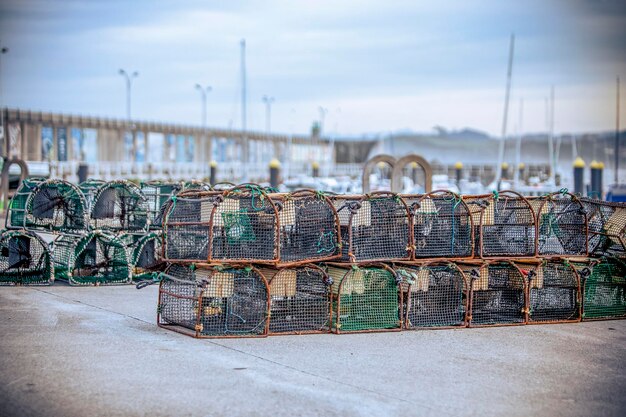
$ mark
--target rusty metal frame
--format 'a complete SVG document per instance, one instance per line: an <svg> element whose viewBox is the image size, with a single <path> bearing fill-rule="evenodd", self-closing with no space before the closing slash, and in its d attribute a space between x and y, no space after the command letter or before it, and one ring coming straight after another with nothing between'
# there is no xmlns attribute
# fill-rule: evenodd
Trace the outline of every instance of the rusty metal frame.
<svg viewBox="0 0 626 417"><path fill-rule="evenodd" d="M588 256L589 252L588 243L589 239L588 220L588 216L584 212L584 207L579 197L574 194L567 192L554 192L544 196L535 198L526 198L529 202L534 199L541 200L538 206L538 212L535 213L535 234L537 243L536 248L536 255L545 258L555 258L559 259L563 257L572 256ZM542 254L539 250L539 235L541 223L540 220L540 216L546 203L552 200L559 195L564 196L568 195L571 201L578 204L583 214L584 224L585 249L584 253L558 254ZM534 209L532 203L530 207Z"/></svg>
<svg viewBox="0 0 626 417"><path fill-rule="evenodd" d="M501 259L486 260L478 259L476 260L459 262L459 265L469 266L467 267L475 266L488 268L492 264L507 264L513 267L520 275L523 286L524 306L522 310L524 317L523 321L515 323L476 324L473 324L472 320L473 314L474 284L475 278L468 279L469 287L469 303L467 319L467 328L474 328L505 327L526 325L528 322L527 282L523 273L517 265L512 261Z"/></svg>
<svg viewBox="0 0 626 417"><path fill-rule="evenodd" d="M412 243L411 241L412 256L411 260L418 262L425 262L441 260L469 260L474 259L475 247L475 226L473 222L472 213L469 207L461 195L447 190L443 190L439 189L425 194L417 195L400 195L409 209L411 225L411 231ZM420 258L416 256L418 251L415 236L415 226L416 204L420 204L424 199L443 194L449 194L455 198L459 198L462 205L465 206L469 220L470 232L470 243L471 247L468 256L447 256L424 258ZM415 199L417 201L409 206L406 202L407 199Z"/></svg>
<svg viewBox="0 0 626 417"><path fill-rule="evenodd" d="M511 190L504 190L497 193L501 196L503 195L513 198L519 199L525 203L533 219L533 224L532 226L535 232L534 245L534 251L532 254L516 255L507 254L490 256L483 253L483 219L485 211L485 207L480 209L480 221L478 225L474 225L479 227L479 241L478 254L474 249L474 258L478 258L486 260L504 260L518 258L523 258L536 257L538 250L537 221L535 213L528 199L519 193ZM490 201L490 205L494 198L494 194L483 194L481 195L469 195L463 196L464 200L485 199Z"/></svg>
<svg viewBox="0 0 626 417"><path fill-rule="evenodd" d="M403 323L402 310L403 312L402 298L399 296L401 292L400 281L396 273L391 267L386 264L378 262L364 262L362 263L327 263L326 265L345 269L346 273L342 276L341 281L338 285L338 295L337 297L331 289L330 296L331 320L330 322L331 332L336 334L378 333L383 332L400 332L403 328ZM346 277L350 273L352 273L354 267L362 268L366 268L370 267L383 269L391 273L396 281L396 289L398 297L398 326L394 328L382 329L368 329L352 331L344 331L340 330L341 324L340 316L341 300L341 290ZM337 319L333 326L332 316L336 315ZM333 301L337 302L336 308L333 312Z"/></svg>
<svg viewBox="0 0 626 417"><path fill-rule="evenodd" d="M398 262L392 264L393 269L400 268L405 266L409 267L420 268L432 266L453 266L461 275L463 288L462 293L464 300L463 304L464 308L463 320L461 324L457 325L441 326L418 326L408 327L409 319L408 318L409 310L403 307L410 302L411 294L411 284L406 284L403 280L399 286L400 290L400 295L402 299L402 310L403 330L435 330L458 329L468 327L468 317L470 312L469 308L470 300L470 290L471 282L467 277L464 271L458 266L456 262L443 260L430 260L422 262Z"/></svg>
<svg viewBox="0 0 626 417"><path fill-rule="evenodd" d="M613 254L613 256L618 257L626 257L626 234L620 235L608 234L610 233L597 232L589 230L589 213L587 213L587 223L588 233L587 237L588 251L588 256L597 256L589 249L589 240L594 236L605 236L610 239L617 239L622 247L621 253L617 254ZM600 200L585 198L581 199L584 203L596 205L601 206L605 206L619 208L626 210L626 203L617 203Z"/></svg>
<svg viewBox="0 0 626 417"><path fill-rule="evenodd" d="M526 292L525 297L526 307L526 324L531 325L553 324L566 323L574 323L581 322L583 310L583 293L582 282L579 274L575 267L571 265L566 257L541 257L539 258L517 259L513 262L520 270L526 282ZM531 307L530 304L530 281L531 279L530 274L525 274L521 266L528 266L534 270L543 267L544 264L549 262L560 263L570 268L574 275L576 282L576 294L578 305L577 319L561 320L550 320L534 321L530 312Z"/></svg>
<svg viewBox="0 0 626 417"><path fill-rule="evenodd" d="M378 191L367 194L357 195L340 195L332 196L332 200L355 201L368 201L377 197L378 196L384 196L396 198L400 201L405 211L407 219L407 233L408 240L406 250L407 255L405 257L397 258L373 259L356 259L353 250L353 241L352 222L355 214L349 213L348 230L347 242L348 250L349 263L359 264L364 263L389 262L400 261L411 261L413 254L412 223L411 221L409 208L408 208L404 199L398 194L386 191ZM344 240L347 236L343 236Z"/></svg>
<svg viewBox="0 0 626 417"><path fill-rule="evenodd" d="M271 314L272 303L271 296L271 287L274 277L268 281L268 286L270 293L269 297L270 303L268 326L268 335L271 336L304 335L309 334L325 334L332 333L332 303L331 299L332 293L332 281L324 269L315 264L299 264L299 265L281 268L275 268L280 270L289 269L303 269L307 268L314 269L322 273L324 282L327 287L327 298L328 306L327 317L328 329L320 330L295 331L285 332L272 332L270 329L272 319Z"/></svg>
<svg viewBox="0 0 626 417"><path fill-rule="evenodd" d="M229 335L202 335L200 327L202 314L202 291L200 291L198 297L193 297L174 294L162 288L164 280L160 281L157 309L157 326L172 331L188 336L199 339L223 339L246 338L264 338L268 336L270 315L270 289L266 278L259 270L250 264L243 263L241 264L229 264L228 267L234 269L251 268L261 279L264 285L267 296L265 315L266 319L264 325L263 332L259 334ZM197 306L196 322L194 330L188 328L178 324L170 324L162 320L161 313L162 297L163 293L175 298L189 300L197 302ZM212 273L219 265L198 263L195 266L204 269L210 269Z"/></svg>
<svg viewBox="0 0 626 417"><path fill-rule="evenodd" d="M301 265L306 265L312 262L319 262L337 260L342 257L342 246L341 227L338 213L331 199L325 194L312 189L299 189L289 193L272 193L268 194L268 198L273 202L277 209L278 214L280 212L285 201L307 195L313 196L317 198L323 199L331 210L334 217L335 228L334 229L337 239L337 254L314 258L310 258L292 261L282 261L280 254L282 249L281 242L282 227L280 223L280 214L277 218L278 226L278 260L276 263L276 267L293 267Z"/></svg>

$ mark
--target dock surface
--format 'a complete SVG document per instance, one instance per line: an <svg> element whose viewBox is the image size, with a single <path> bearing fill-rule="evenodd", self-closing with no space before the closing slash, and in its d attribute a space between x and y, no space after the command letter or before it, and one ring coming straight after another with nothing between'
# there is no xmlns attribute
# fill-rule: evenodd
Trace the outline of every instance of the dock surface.
<svg viewBox="0 0 626 417"><path fill-rule="evenodd" d="M155 326L157 286L136 290L133 286L118 287L80 288L58 283L50 287L0 287L0 417L23 416L72 417L95 416L407 416L423 415L442 416L478 415L483 416L623 416L626 409L626 320L552 325L341 335L278 336L259 339L227 339L197 340Z"/></svg>

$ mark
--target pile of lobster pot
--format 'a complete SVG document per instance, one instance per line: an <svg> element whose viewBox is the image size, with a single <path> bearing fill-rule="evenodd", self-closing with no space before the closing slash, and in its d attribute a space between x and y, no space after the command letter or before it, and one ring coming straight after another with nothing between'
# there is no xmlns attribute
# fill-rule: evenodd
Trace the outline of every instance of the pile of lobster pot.
<svg viewBox="0 0 626 417"><path fill-rule="evenodd" d="M578 197L564 190L539 197L525 197L513 191L461 196L448 191L436 191L422 195L401 195L383 191L362 195L337 195L311 190L283 193L254 184L217 184L212 187L200 182L176 183L153 181L137 184L127 181L88 181L79 185L57 180L27 180L22 183L7 212L7 230L0 234L0 285L50 284L58 278L74 285L112 285L140 281L139 287L159 282L158 325L196 337L260 337L268 335L316 333L340 333L550 323L626 317L626 205Z"/></svg>
<svg viewBox="0 0 626 417"><path fill-rule="evenodd" d="M140 187L131 181L109 181L89 180L78 185L62 180L27 179L23 181L11 201L6 214L6 230L0 233L0 285L50 285L56 280L68 281L70 285L85 285L90 286L130 284L132 280L156 279L166 266L162 259L162 226L159 220L168 199L183 189L202 186L195 183L186 184L155 182L142 183Z"/></svg>
<svg viewBox="0 0 626 417"><path fill-rule="evenodd" d="M249 183L216 190L188 189L174 195L159 214L164 235L163 261L169 266L161 275L158 305L158 326L196 337L262 337L268 335L318 333L344 333L422 329L537 324L626 317L626 205L581 198L564 191L530 199L510 190L483 195L461 196L448 191L437 191L422 195L400 195L383 191L364 195L336 195L310 190L280 193Z"/></svg>

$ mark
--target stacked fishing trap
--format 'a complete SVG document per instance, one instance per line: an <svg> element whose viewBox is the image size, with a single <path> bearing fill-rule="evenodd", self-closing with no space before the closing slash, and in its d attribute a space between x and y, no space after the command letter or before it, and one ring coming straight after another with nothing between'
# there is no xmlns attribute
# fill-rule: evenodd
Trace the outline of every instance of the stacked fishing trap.
<svg viewBox="0 0 626 417"><path fill-rule="evenodd" d="M564 190L530 199L510 190L475 196L461 196L445 190L421 195L400 195L383 191L364 195L335 195L309 190L281 194L254 184L226 185L217 190L191 189L171 197L162 211L164 239L163 260L171 266L161 276L158 312L158 325L197 337L255 337L280 334L339 333L576 322L585 319L625 317L626 313L626 205L583 199Z"/></svg>
<svg viewBox="0 0 626 417"><path fill-rule="evenodd" d="M8 207L7 230L0 234L0 285L51 284L56 277L73 285L114 285L139 281L138 288L159 282L158 326L196 337L262 337L268 335L361 332L557 323L626 317L626 205L578 197L564 190L539 197L526 197L510 190L466 197L442 190L420 195L401 195L384 191L363 195L337 195L311 190L283 193L254 184L215 184L150 181L139 185L126 181L87 181L77 186L61 180L25 180Z"/></svg>
<svg viewBox="0 0 626 417"><path fill-rule="evenodd" d="M103 285L128 284L134 279L156 278L165 266L162 260L162 236L158 226L153 227L152 222L156 216L149 203L157 200L149 200L137 185L128 181L110 181L89 180L77 186L66 181L56 180L28 179L22 182L8 208L6 222L7 231L2 233L3 251L1 256L7 260L0 269L0 282L14 285L51 284L55 278L66 281L73 285ZM158 193L161 204L185 186L181 185Z"/></svg>

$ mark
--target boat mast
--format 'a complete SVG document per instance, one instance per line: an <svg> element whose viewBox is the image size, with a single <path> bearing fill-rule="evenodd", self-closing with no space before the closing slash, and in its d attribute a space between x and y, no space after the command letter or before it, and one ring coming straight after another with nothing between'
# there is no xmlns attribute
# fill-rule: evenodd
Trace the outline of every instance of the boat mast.
<svg viewBox="0 0 626 417"><path fill-rule="evenodd" d="M501 178L501 168L504 161L504 157L506 134L509 102L512 72L515 36L512 32L510 41L509 58L508 62L507 79L504 110L502 130L499 149L498 162L496 169L496 186L498 189Z"/></svg>
<svg viewBox="0 0 626 417"><path fill-rule="evenodd" d="M249 153L247 136L246 132L247 128L247 102L246 98L247 94L246 87L246 75L245 56L246 42L243 38L240 43L241 55L241 76L242 88L241 92L242 108L241 119L242 127L242 155L243 163L246 164L249 162ZM244 168L244 178L247 174L248 170Z"/></svg>
<svg viewBox="0 0 626 417"><path fill-rule="evenodd" d="M619 142L620 116L620 79L618 75L617 79L617 83L616 102L616 122L615 143L615 147L614 151L615 157L615 167L614 165L615 172L614 176L615 184L618 185L619 183L619 168L620 146Z"/></svg>
<svg viewBox="0 0 626 417"><path fill-rule="evenodd" d="M514 182L516 190L519 186L519 182L520 180L519 176L519 172L521 161L521 147L523 131L523 116L524 102L523 97L520 101L519 115L518 130L518 135L516 145L516 165L514 168Z"/></svg>

